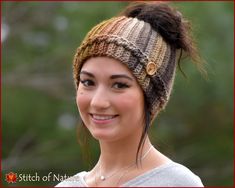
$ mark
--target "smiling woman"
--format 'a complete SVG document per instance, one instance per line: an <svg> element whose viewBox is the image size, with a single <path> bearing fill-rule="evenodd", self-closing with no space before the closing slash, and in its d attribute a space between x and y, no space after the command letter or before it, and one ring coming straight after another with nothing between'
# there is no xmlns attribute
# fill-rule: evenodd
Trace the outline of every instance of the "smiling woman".
<svg viewBox="0 0 235 188"><path fill-rule="evenodd" d="M90 31L77 51L74 61L74 78L77 90L77 95L76 100L79 112L84 125L95 139L99 141L101 153L98 161L92 170L88 172L84 171L58 184L57 187L72 186L203 186L199 177L192 172L186 167L173 161L153 147L148 136L148 131L152 123L162 109L163 110L169 100L174 80L176 68L181 59L182 52L191 57L200 68L200 60L190 34L190 29L188 23L182 16L181 13L172 8L166 3L139 3L130 5L120 16L114 17L99 24Z"/></svg>

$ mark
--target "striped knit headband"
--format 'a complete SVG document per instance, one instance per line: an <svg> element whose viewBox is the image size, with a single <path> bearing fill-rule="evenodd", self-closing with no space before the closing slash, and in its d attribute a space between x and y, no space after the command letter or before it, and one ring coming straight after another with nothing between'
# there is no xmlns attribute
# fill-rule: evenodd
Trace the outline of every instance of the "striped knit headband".
<svg viewBox="0 0 235 188"><path fill-rule="evenodd" d="M105 21L95 26L87 35L78 49L74 59L73 70L76 87L79 85L79 74L83 64L87 59L91 57L104 56L113 58L126 65L136 78L144 92L146 104L150 113L151 120L152 122L157 115L166 105L169 99L174 79L176 63L176 50L170 45L166 43L161 35L151 28L150 24L136 18L130 18L123 16L115 17Z"/></svg>

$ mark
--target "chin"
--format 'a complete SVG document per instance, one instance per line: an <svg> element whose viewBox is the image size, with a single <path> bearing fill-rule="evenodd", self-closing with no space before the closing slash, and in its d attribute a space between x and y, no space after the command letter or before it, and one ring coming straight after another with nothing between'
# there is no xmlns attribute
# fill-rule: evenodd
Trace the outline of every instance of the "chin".
<svg viewBox="0 0 235 188"><path fill-rule="evenodd" d="M107 133L101 132L103 133L99 132L93 132L92 135L95 139L101 141L105 141L109 142L117 140L114 138L117 137L113 134L109 134L106 132Z"/></svg>

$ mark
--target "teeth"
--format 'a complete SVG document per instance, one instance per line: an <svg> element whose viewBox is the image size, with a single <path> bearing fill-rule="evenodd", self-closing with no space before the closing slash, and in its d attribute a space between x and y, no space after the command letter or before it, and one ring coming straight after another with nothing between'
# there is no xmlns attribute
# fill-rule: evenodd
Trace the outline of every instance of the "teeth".
<svg viewBox="0 0 235 188"><path fill-rule="evenodd" d="M99 120L108 120L113 118L116 116L106 116L96 115L92 115L94 119Z"/></svg>

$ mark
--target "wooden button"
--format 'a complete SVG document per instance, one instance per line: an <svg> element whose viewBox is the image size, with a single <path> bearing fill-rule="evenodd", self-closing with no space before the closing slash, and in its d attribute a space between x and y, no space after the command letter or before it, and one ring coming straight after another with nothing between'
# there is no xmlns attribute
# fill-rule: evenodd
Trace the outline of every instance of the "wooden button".
<svg viewBox="0 0 235 188"><path fill-rule="evenodd" d="M156 64L153 62L149 62L146 67L146 71L148 75L154 75L156 73L157 69Z"/></svg>

